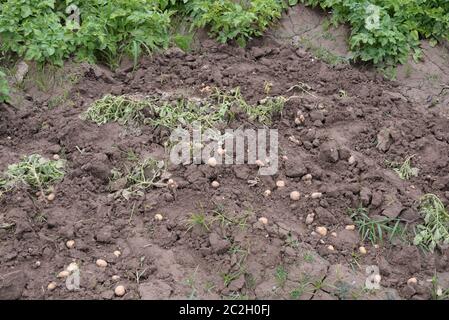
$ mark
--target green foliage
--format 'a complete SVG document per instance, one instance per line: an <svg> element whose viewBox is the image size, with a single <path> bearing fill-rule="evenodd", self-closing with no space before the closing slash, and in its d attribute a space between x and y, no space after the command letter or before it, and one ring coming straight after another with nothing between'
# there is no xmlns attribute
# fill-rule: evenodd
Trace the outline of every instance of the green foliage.
<svg viewBox="0 0 449 320"><path fill-rule="evenodd" d="M441 200L436 195L428 194L421 199L420 210L424 217L424 224L417 225L417 232L413 242L416 245L422 246L425 249L433 252L437 245L445 245L449 244L449 214Z"/></svg>
<svg viewBox="0 0 449 320"><path fill-rule="evenodd" d="M391 165L400 178L404 180L408 180L414 177L418 176L419 169L411 166L411 160L414 156L410 156L406 158L402 164L392 163Z"/></svg>
<svg viewBox="0 0 449 320"><path fill-rule="evenodd" d="M359 207L356 209L350 209L350 216L354 221L358 229L358 230L363 242L368 239L373 245L378 243L382 243L386 235L390 235L389 236L390 241L393 237L400 235L404 232L400 227L398 219L394 219L385 217L376 219L369 217L367 209L363 207Z"/></svg>
<svg viewBox="0 0 449 320"><path fill-rule="evenodd" d="M287 100L284 96L270 97L266 97L254 105L249 104L244 98L241 93L240 89L238 87L228 92L222 91L216 88L212 96L221 106L226 106L230 111L233 106L245 112L251 121L257 121L262 124L267 125L271 124L273 116L280 113L283 109Z"/></svg>
<svg viewBox="0 0 449 320"><path fill-rule="evenodd" d="M6 75L1 71L0 72L0 103L7 102L9 99L9 87L8 83L6 79Z"/></svg>
<svg viewBox="0 0 449 320"><path fill-rule="evenodd" d="M24 158L22 161L8 166L8 169L3 174L3 176L0 180L0 193L8 191L21 184L32 188L41 190L60 180L64 177L64 173L63 169L64 165L64 160L59 160L57 161L46 159L37 154L33 154Z"/></svg>
<svg viewBox="0 0 449 320"><path fill-rule="evenodd" d="M94 102L83 115L83 118L94 122L99 125L105 124L109 122L118 122L125 125L131 122L138 122L143 120L143 115L142 110L145 108L150 106L149 102L136 97L128 96L117 96L107 95L101 99Z"/></svg>
<svg viewBox="0 0 449 320"><path fill-rule="evenodd" d="M142 52L151 52L159 48L166 48L171 42L177 45L187 51L192 38L176 35L171 38L170 33L173 15L190 21L192 28L205 27L220 43L234 40L242 46L247 40L260 35L278 19L286 7L296 5L299 0L92 0L88 1L74 0L1 0L0 5L0 50L4 53L14 53L26 60L32 60L42 63L48 62L59 65L66 59L74 55L77 59L95 62L100 60L115 67L123 54L133 57L135 63ZM352 29L349 43L354 59L382 65L393 65L397 63L404 63L410 54L415 58L420 58L419 40L423 38L429 39L434 44L444 39L449 39L449 2L445 0L301 0L304 4L321 7L333 13L332 20L333 24L348 23ZM79 9L81 21L80 26L70 18L66 10L69 5L76 5Z"/></svg>
<svg viewBox="0 0 449 320"><path fill-rule="evenodd" d="M54 0L5 0L0 5L0 36L2 40L0 48L3 52L13 52L28 60L34 60L38 62L49 62L61 65L65 59L72 55L76 55L79 59L94 61L100 58L111 64L115 64L115 60L123 54L128 54L136 59L143 49L149 51L161 46L167 46L169 41L168 30L170 23L170 12L159 10L159 0L98 0L71 2L79 7L81 18L81 25L77 26L74 21L67 19L66 9L70 1Z"/></svg>
<svg viewBox="0 0 449 320"><path fill-rule="evenodd" d="M209 27L211 34L217 37L218 41L225 43L230 40L236 40L239 44L244 45L248 39L254 36L259 36L276 20L280 17L285 6L283 0L261 0L243 1L221 0L214 1L206 0L189 0L186 5L185 10L192 18L193 27Z"/></svg>
<svg viewBox="0 0 449 320"><path fill-rule="evenodd" d="M399 63L405 63L411 52L415 59L420 58L419 39L424 38L428 39L433 43L449 38L449 2L445 0L336 0L300 0L307 5L318 6L333 13L332 20L333 24L346 23L352 27L349 44L355 60L368 61L375 64L392 65ZM288 1L293 4L298 1Z"/></svg>

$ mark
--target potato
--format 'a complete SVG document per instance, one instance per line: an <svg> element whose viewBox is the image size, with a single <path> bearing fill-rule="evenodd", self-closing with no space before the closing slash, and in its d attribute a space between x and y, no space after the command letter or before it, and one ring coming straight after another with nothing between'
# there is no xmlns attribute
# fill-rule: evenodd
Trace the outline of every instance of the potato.
<svg viewBox="0 0 449 320"><path fill-rule="evenodd" d="M300 198L300 193L297 191L292 191L290 194L290 199L294 201L298 201Z"/></svg>
<svg viewBox="0 0 449 320"><path fill-rule="evenodd" d="M74 271L79 269L78 265L76 264L78 263L73 262L71 263L70 263L68 267L67 266L66 271L67 271L71 273Z"/></svg>
<svg viewBox="0 0 449 320"><path fill-rule="evenodd" d="M260 217L258 221L265 225L268 224L268 219L265 217Z"/></svg>
<svg viewBox="0 0 449 320"><path fill-rule="evenodd" d="M355 225L348 225L344 228L347 230L351 231L355 230Z"/></svg>
<svg viewBox="0 0 449 320"><path fill-rule="evenodd" d="M58 154L54 154L53 156L53 160L57 161L60 160L60 156Z"/></svg>
<svg viewBox="0 0 449 320"><path fill-rule="evenodd" d="M333 246L331 245L330 245L327 247L329 251L334 251L335 250Z"/></svg>
<svg viewBox="0 0 449 320"><path fill-rule="evenodd" d="M47 287L47 288L49 291L53 291L57 286L58 285L54 282L50 282Z"/></svg>
<svg viewBox="0 0 449 320"><path fill-rule="evenodd" d="M121 297L125 295L126 291L125 287L122 285L120 285L115 288L114 292L116 296Z"/></svg>
<svg viewBox="0 0 449 320"><path fill-rule="evenodd" d="M315 192L311 194L311 198L313 199L317 199L322 197L322 193L319 192Z"/></svg>
<svg viewBox="0 0 449 320"><path fill-rule="evenodd" d="M212 157L208 159L207 164L212 167L216 167L218 163L216 159L213 157Z"/></svg>
<svg viewBox="0 0 449 320"><path fill-rule="evenodd" d="M211 184L212 187L215 188L215 189L220 187L220 183L217 181L213 181Z"/></svg>
<svg viewBox="0 0 449 320"><path fill-rule="evenodd" d="M117 275L113 275L111 279L114 281L118 281L120 278L121 277Z"/></svg>
<svg viewBox="0 0 449 320"><path fill-rule="evenodd" d="M107 267L108 263L105 260L101 259L97 259L96 261L96 265L99 267L103 268Z"/></svg>
<svg viewBox="0 0 449 320"><path fill-rule="evenodd" d="M326 236L327 234L327 228L322 226L320 226L316 228L316 232L320 235L322 236Z"/></svg>
<svg viewBox="0 0 449 320"><path fill-rule="evenodd" d="M271 194L272 193L271 190L268 189L264 191L264 195L265 197L269 197Z"/></svg>
<svg viewBox="0 0 449 320"><path fill-rule="evenodd" d="M164 220L163 219L163 216L161 214L157 214L154 216L155 220L160 221Z"/></svg>
<svg viewBox="0 0 449 320"><path fill-rule="evenodd" d="M365 247L363 246L362 245L359 249L359 252L364 255L365 254L367 254L367 251Z"/></svg>
<svg viewBox="0 0 449 320"><path fill-rule="evenodd" d="M66 243L66 247L70 249L74 247L75 245L75 241L73 240L68 240Z"/></svg>
<svg viewBox="0 0 449 320"><path fill-rule="evenodd" d="M121 252L118 250L117 250L113 252L114 256L118 257L117 258L121 256Z"/></svg>
<svg viewBox="0 0 449 320"><path fill-rule="evenodd" d="M53 201L55 198L55 194L54 193L50 193L47 197L48 202L49 201Z"/></svg>
<svg viewBox="0 0 449 320"><path fill-rule="evenodd" d="M285 187L285 182L283 180L279 180L276 182L276 186L279 188L281 188Z"/></svg>
<svg viewBox="0 0 449 320"><path fill-rule="evenodd" d="M412 286L410 285L414 285L418 283L417 279L414 277L411 278L407 280L407 285Z"/></svg>
<svg viewBox="0 0 449 320"><path fill-rule="evenodd" d="M58 273L57 278L65 278L69 276L70 274L70 272L66 270L59 272L59 275Z"/></svg>

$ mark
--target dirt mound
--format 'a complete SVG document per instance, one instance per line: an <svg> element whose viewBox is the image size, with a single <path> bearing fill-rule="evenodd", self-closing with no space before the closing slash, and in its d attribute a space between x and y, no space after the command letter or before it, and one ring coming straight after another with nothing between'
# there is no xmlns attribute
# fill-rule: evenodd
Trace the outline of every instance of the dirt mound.
<svg viewBox="0 0 449 320"><path fill-rule="evenodd" d="M28 95L33 107L13 112L2 110L0 133L0 170L19 160L22 155L36 153L49 157L56 153L67 160L67 173L63 181L55 186L56 200L49 202L39 200L25 189L8 193L1 198L0 225L13 227L0 228L0 298L44 299L79 298L112 299L119 283L127 288L123 299L166 299L183 298L364 299L430 298L433 286L428 280L437 272L443 280L448 271L449 251L441 249L432 254L422 253L406 239L386 240L378 246L360 239L357 231L346 226L355 224L348 214L348 208L366 207L370 217L398 218L412 226L419 220L416 200L427 192L437 193L447 204L449 200L449 129L447 121L431 111L424 113L401 97L401 88L373 73L362 72L345 65L329 66L300 49L256 41L247 49L205 41L199 51L186 53L173 49L143 60L137 71L125 65L114 73L93 66L86 69L83 76L70 92L74 107L48 108L47 101L35 101ZM174 191L169 188L151 188L142 197L116 198L109 183L111 170L128 166L130 151L140 157L164 157L163 131L146 126L133 128L112 124L99 126L81 119L80 115L95 100L109 93L148 95L175 92L201 97L206 86L231 89L239 86L247 101L256 102L265 97L266 82L272 83L270 95L298 96L288 101L280 119L276 119L271 127L279 130L280 170L276 176L258 177L256 165L209 167L205 165L169 166L168 170L179 187ZM419 175L407 181L401 180L384 161L400 161L413 154L413 165L419 168ZM74 261L80 268L81 290L69 291L58 274ZM365 290L366 266L379 266L381 290ZM209 220L208 228L190 227L186 222L193 213L203 213ZM232 126L253 126L249 121L237 119ZM292 201L289 196L294 189L300 192L300 201ZM222 223L217 218L217 211L230 218ZM418 278L418 285L406 285L410 277ZM106 260L107 267L97 267L97 259ZM278 180L286 181L284 189L275 187ZM326 227L327 233L320 236L316 227ZM304 124L294 123L299 114L304 117ZM73 248L66 248L67 240L75 240ZM210 187L213 180L219 181L220 188ZM56 289L47 290L49 282L55 282ZM286 91L299 83L299 90ZM264 196L265 190L272 190L269 197ZM366 254L358 252L363 244ZM153 218L162 214L162 221ZM264 216L268 223L259 222Z"/></svg>

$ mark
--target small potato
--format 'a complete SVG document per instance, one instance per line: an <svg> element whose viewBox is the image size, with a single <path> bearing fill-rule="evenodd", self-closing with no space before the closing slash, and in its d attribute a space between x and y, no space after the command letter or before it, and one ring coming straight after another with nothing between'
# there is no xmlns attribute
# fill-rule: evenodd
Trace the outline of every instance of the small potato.
<svg viewBox="0 0 449 320"><path fill-rule="evenodd" d="M407 285L412 286L410 285L414 285L418 283L417 279L414 277L411 278L407 280Z"/></svg>
<svg viewBox="0 0 449 320"><path fill-rule="evenodd" d="M268 223L268 219L265 217L260 217L258 221L265 225L269 224Z"/></svg>
<svg viewBox="0 0 449 320"><path fill-rule="evenodd" d="M271 194L272 193L271 190L268 189L264 191L264 195L265 197L269 197Z"/></svg>
<svg viewBox="0 0 449 320"><path fill-rule="evenodd" d="M285 187L285 182L283 180L279 180L276 182L276 186L279 188L281 188Z"/></svg>
<svg viewBox="0 0 449 320"><path fill-rule="evenodd" d="M114 292L116 296L121 297L125 295L126 291L125 287L122 285L120 285L115 288Z"/></svg>
<svg viewBox="0 0 449 320"><path fill-rule="evenodd" d="M154 220L161 221L163 220L163 216L160 214L155 214L154 218L156 219Z"/></svg>
<svg viewBox="0 0 449 320"><path fill-rule="evenodd" d="M53 156L53 160L57 161L60 160L60 156L58 154L54 154Z"/></svg>
<svg viewBox="0 0 449 320"><path fill-rule="evenodd" d="M66 271L70 272L70 273L79 269L78 265L76 264L78 263L73 262L71 263L70 263L68 267L67 266Z"/></svg>
<svg viewBox="0 0 449 320"><path fill-rule="evenodd" d="M218 163L216 159L213 157L212 157L208 159L207 164L212 167L216 167Z"/></svg>
<svg viewBox="0 0 449 320"><path fill-rule="evenodd" d="M362 245L359 249L359 252L364 255L367 254L367 251L365 247L363 246Z"/></svg>
<svg viewBox="0 0 449 320"><path fill-rule="evenodd" d="M74 248L75 244L75 241L73 240L68 240L66 243L66 247L70 249Z"/></svg>
<svg viewBox="0 0 449 320"><path fill-rule="evenodd" d="M103 268L107 267L108 263L105 260L101 259L97 259L96 261L96 265L99 267Z"/></svg>
<svg viewBox="0 0 449 320"><path fill-rule="evenodd" d="M117 250L113 252L114 256L118 257L117 258L121 256L121 252L118 250Z"/></svg>
<svg viewBox="0 0 449 320"><path fill-rule="evenodd" d="M319 192L315 192L311 194L311 198L313 199L317 199L322 197L322 193Z"/></svg>
<svg viewBox="0 0 449 320"><path fill-rule="evenodd" d="M120 278L121 277L117 275L113 275L111 279L114 281L118 281Z"/></svg>
<svg viewBox="0 0 449 320"><path fill-rule="evenodd" d="M337 233L336 232L332 232L331 235L331 236L336 237L337 237Z"/></svg>
<svg viewBox="0 0 449 320"><path fill-rule="evenodd" d="M58 273L57 278L65 278L69 276L70 274L70 272L66 270L59 272L59 275Z"/></svg>
<svg viewBox="0 0 449 320"><path fill-rule="evenodd" d="M334 251L335 250L333 246L331 245L330 245L327 247L329 251Z"/></svg>
<svg viewBox="0 0 449 320"><path fill-rule="evenodd" d="M300 198L300 193L297 191L292 191L290 194L290 199L294 201L298 201Z"/></svg>
<svg viewBox="0 0 449 320"><path fill-rule="evenodd" d="M54 282L50 282L47 287L47 290L52 291L57 287L57 284Z"/></svg>
<svg viewBox="0 0 449 320"><path fill-rule="evenodd" d="M55 198L55 194L54 193L50 193L47 197L48 202L49 201L53 201Z"/></svg>
<svg viewBox="0 0 449 320"><path fill-rule="evenodd" d="M326 236L327 234L327 228L325 227L319 226L321 227L317 227L316 230L317 233L322 236Z"/></svg>
<svg viewBox="0 0 449 320"><path fill-rule="evenodd" d="M345 228L346 230L351 231L355 230L355 225L347 225Z"/></svg>
<svg viewBox="0 0 449 320"><path fill-rule="evenodd" d="M212 187L216 189L220 187L220 183L217 181L213 181L211 184Z"/></svg>

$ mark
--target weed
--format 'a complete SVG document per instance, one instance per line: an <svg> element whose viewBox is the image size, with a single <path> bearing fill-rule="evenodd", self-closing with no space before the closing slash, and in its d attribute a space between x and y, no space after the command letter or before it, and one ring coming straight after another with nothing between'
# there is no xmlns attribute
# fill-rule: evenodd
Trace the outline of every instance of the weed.
<svg viewBox="0 0 449 320"><path fill-rule="evenodd" d="M249 300L249 298L248 296L238 292L233 292L223 298L226 300Z"/></svg>
<svg viewBox="0 0 449 320"><path fill-rule="evenodd" d="M295 249L299 247L300 243L298 239L289 233L287 236L286 243L287 246L291 246L290 247Z"/></svg>
<svg viewBox="0 0 449 320"><path fill-rule="evenodd" d="M284 287L288 277L288 273L286 269L282 266L278 266L275 271L275 275L276 281L279 287Z"/></svg>
<svg viewBox="0 0 449 320"><path fill-rule="evenodd" d="M305 262L310 263L314 262L314 257L312 253L308 251L303 254L303 258Z"/></svg>
<svg viewBox="0 0 449 320"><path fill-rule="evenodd" d="M217 208L214 212L213 210L214 218L214 222L217 221L219 222L221 227L226 227L230 225L234 225L238 227L242 230L246 229L248 227L247 222L247 221L251 214L251 212L244 211L243 216L236 215L235 213L233 217L229 214L226 214L223 208L221 207L217 207Z"/></svg>
<svg viewBox="0 0 449 320"><path fill-rule="evenodd" d="M198 291L196 287L196 277L199 266L198 265L195 269L195 270L192 275L187 278L185 282L187 286L189 286L191 290L189 295L186 297L190 300L192 300L197 299L197 295Z"/></svg>
<svg viewBox="0 0 449 320"><path fill-rule="evenodd" d="M47 220L47 218L45 214L41 212L39 213L37 213L33 218L35 222L39 224L41 223L45 223Z"/></svg>
<svg viewBox="0 0 449 320"><path fill-rule="evenodd" d="M40 190L42 192L52 184L59 181L64 177L64 173L63 169L65 162L61 160L56 161L47 159L37 154L33 154L24 158L20 162L8 166L8 169L3 173L4 178L0 179L0 191L8 191L20 184L24 184L25 186Z"/></svg>
<svg viewBox="0 0 449 320"><path fill-rule="evenodd" d="M198 226L205 230L210 231L209 227L209 223L207 218L205 214L203 213L192 213L190 217L188 218L187 223L187 228L188 226L187 232L196 226Z"/></svg>
<svg viewBox="0 0 449 320"><path fill-rule="evenodd" d="M432 277L431 284L432 282L431 295L433 300L445 300L449 299L449 289L444 289L440 286L438 277L436 274Z"/></svg>
<svg viewBox="0 0 449 320"><path fill-rule="evenodd" d="M394 237L399 235L400 228L399 227L400 220L396 219L388 218L373 219L368 216L368 210L361 206L356 209L349 210L350 216L354 221L362 238L362 242L367 239L370 240L372 244L381 243L383 242L385 235L389 235L390 240Z"/></svg>
<svg viewBox="0 0 449 320"><path fill-rule="evenodd" d="M401 179L405 180L409 180L410 178L418 176L419 169L411 166L411 159L415 156L411 156L407 157L402 164L400 164L392 162L388 162L388 163L398 175Z"/></svg>
<svg viewBox="0 0 449 320"><path fill-rule="evenodd" d="M435 194L427 194L421 198L420 207L420 211L424 218L424 223L419 225L416 227L417 231L413 243L422 247L427 250L433 252L437 245L449 244L449 214L441 200Z"/></svg>
<svg viewBox="0 0 449 320"><path fill-rule="evenodd" d="M351 259L349 263L350 266L353 271L355 271L357 269L361 269L361 266L359 262L360 258L360 255L358 253L354 252L352 252L351 255Z"/></svg>
<svg viewBox="0 0 449 320"><path fill-rule="evenodd" d="M303 295L308 293L312 293L314 290L311 286L310 278L307 276L303 276L303 277L299 282L298 286L293 290L290 293L290 297L293 299L300 299Z"/></svg>

